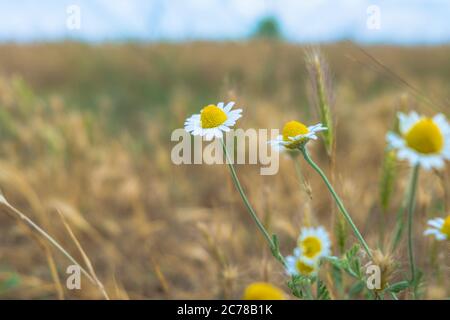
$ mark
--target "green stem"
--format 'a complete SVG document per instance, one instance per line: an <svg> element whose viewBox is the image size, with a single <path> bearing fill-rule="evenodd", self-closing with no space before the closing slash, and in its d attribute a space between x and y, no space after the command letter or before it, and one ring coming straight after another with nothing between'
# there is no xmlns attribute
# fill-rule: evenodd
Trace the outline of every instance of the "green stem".
<svg viewBox="0 0 450 320"><path fill-rule="evenodd" d="M230 169L231 174L233 182L241 197L250 215L263 235L269 246L275 258L279 261L285 266L284 258L279 251L278 244L279 243L275 243L273 237L272 239L264 226L259 219L249 201L242 187L238 178L232 162L227 150L226 146L223 140L221 140L222 145L226 158L227 163Z"/></svg>
<svg viewBox="0 0 450 320"><path fill-rule="evenodd" d="M412 172L409 178L408 187L405 191L399 208L396 214L396 225L392 242L391 247L391 252L395 251L402 237L406 223L404 222L405 214L407 207L410 195L412 191L412 181L414 177L414 172Z"/></svg>
<svg viewBox="0 0 450 320"><path fill-rule="evenodd" d="M415 203L415 199L418 179L419 171L419 165L415 165L412 175L411 184L408 201L408 252L410 268L411 276L410 282L413 283L416 278L415 271L414 255L413 248L413 218Z"/></svg>
<svg viewBox="0 0 450 320"><path fill-rule="evenodd" d="M312 286L311 281L312 280L308 279L308 282L306 286L305 287L305 291L307 299L308 300L314 300L314 297L312 291Z"/></svg>
<svg viewBox="0 0 450 320"><path fill-rule="evenodd" d="M325 183L328 189L332 195L338 207L345 218L351 227L354 233L364 248L369 257L372 258L372 254L368 245L354 223L351 217L344 206L342 201L337 194L330 183L328 179L324 173L320 168L311 158L307 150L305 145L301 145L300 149L305 159L312 168L320 175L322 179Z"/></svg>

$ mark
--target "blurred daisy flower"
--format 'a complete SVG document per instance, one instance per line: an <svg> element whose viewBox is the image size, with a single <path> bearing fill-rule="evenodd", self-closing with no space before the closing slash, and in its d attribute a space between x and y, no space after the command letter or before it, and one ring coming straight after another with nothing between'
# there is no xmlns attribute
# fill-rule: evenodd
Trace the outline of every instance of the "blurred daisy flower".
<svg viewBox="0 0 450 320"><path fill-rule="evenodd" d="M316 133L323 131L328 129L323 127L321 123L308 127L302 123L297 121L290 121L285 124L282 130L282 135L279 135L276 139L269 142L275 150L282 151L287 151L297 149L303 144L307 142L312 139L314 140L318 139Z"/></svg>
<svg viewBox="0 0 450 320"><path fill-rule="evenodd" d="M400 135L392 132L387 133L387 140L391 148L398 150L397 157L402 160L408 160L412 166L418 165L427 170L434 168L443 168L445 159L450 159L450 126L443 114L439 114L431 118L421 116L414 111L408 114L398 113L399 123L399 131Z"/></svg>
<svg viewBox="0 0 450 320"><path fill-rule="evenodd" d="M280 289L276 287L269 283L263 282L256 282L251 284L245 289L243 297L244 300L284 300L285 298L284 292Z"/></svg>
<svg viewBox="0 0 450 320"><path fill-rule="evenodd" d="M223 132L227 132L230 131L230 127L234 126L236 122L241 116L242 109L238 109L232 110L235 103L230 101L226 106L223 102L219 102L216 106L212 104L204 107L200 112L200 114L195 114L193 115L185 121L185 130L195 136L205 136L207 140L212 140L214 137L219 138L223 138Z"/></svg>
<svg viewBox="0 0 450 320"><path fill-rule="evenodd" d="M294 251L293 256L288 256L286 259L286 270L289 275L295 275L312 276L316 274L319 268L320 258L330 256L331 252L330 247L331 243L327 231L322 227L309 227L307 228L302 228L298 240L298 246Z"/></svg>
<svg viewBox="0 0 450 320"><path fill-rule="evenodd" d="M449 240L450 238L450 214L445 220L442 218L438 218L432 219L428 221L429 228L425 230L424 235L431 235L435 236L436 239L440 241L445 240Z"/></svg>
<svg viewBox="0 0 450 320"><path fill-rule="evenodd" d="M293 276L297 275L308 276L312 276L316 275L319 266L318 261L313 261L304 258L301 254L301 250L298 248L296 248L293 255L286 257L286 271L288 275Z"/></svg>
<svg viewBox="0 0 450 320"><path fill-rule="evenodd" d="M298 246L301 255L305 261L312 263L318 260L322 257L326 257L330 255L330 241L327 231L322 227L310 227L308 228L302 228L300 235L298 239Z"/></svg>

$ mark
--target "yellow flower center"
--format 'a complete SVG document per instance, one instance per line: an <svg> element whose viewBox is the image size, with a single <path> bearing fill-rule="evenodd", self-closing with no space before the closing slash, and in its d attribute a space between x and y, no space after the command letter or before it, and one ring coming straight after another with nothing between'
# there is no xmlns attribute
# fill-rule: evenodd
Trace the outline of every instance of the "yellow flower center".
<svg viewBox="0 0 450 320"><path fill-rule="evenodd" d="M201 124L202 128L214 128L219 126L224 123L227 119L227 115L226 114L223 110L218 107L214 105L208 105L201 110Z"/></svg>
<svg viewBox="0 0 450 320"><path fill-rule="evenodd" d="M438 126L434 123L432 119L428 118L421 118L405 135L405 139L408 146L409 147L421 153L426 154L431 154L440 152L442 150L444 143L444 138Z"/></svg>
<svg viewBox="0 0 450 320"><path fill-rule="evenodd" d="M262 282L257 282L248 286L245 290L243 297L244 300L284 300L284 295L283 291L272 285L268 283Z"/></svg>
<svg viewBox="0 0 450 320"><path fill-rule="evenodd" d="M441 232L445 234L447 237L447 239L450 239L450 214L444 221L444 223L441 229Z"/></svg>
<svg viewBox="0 0 450 320"><path fill-rule="evenodd" d="M306 237L300 244L302 249L303 255L311 259L313 258L320 253L322 247L321 242L317 237L311 236L310 237Z"/></svg>
<svg viewBox="0 0 450 320"><path fill-rule="evenodd" d="M302 134L307 134L309 131L307 127L303 124L297 121L289 121L291 122L287 122L283 128L282 132L283 140L287 142L291 142L290 136L291 137L295 137ZM296 148L302 142L300 141L295 141L290 144L286 145L285 147L292 149Z"/></svg>
<svg viewBox="0 0 450 320"><path fill-rule="evenodd" d="M296 267L299 273L303 275L310 275L314 270L314 266L311 266L305 263L300 260L297 260L296 265Z"/></svg>

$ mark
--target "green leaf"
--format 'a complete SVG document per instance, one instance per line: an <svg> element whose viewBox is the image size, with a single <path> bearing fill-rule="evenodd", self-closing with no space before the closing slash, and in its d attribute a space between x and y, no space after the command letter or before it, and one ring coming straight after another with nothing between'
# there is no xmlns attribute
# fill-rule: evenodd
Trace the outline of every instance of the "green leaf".
<svg viewBox="0 0 450 320"><path fill-rule="evenodd" d="M327 261L333 265L335 267L339 269L342 269L347 265L346 260L343 260L333 256L329 257L325 257L324 256L323 261Z"/></svg>
<svg viewBox="0 0 450 320"><path fill-rule="evenodd" d="M13 289L19 286L21 282L20 276L18 274L14 273L10 273L9 275L2 280L0 282L0 293L5 292L9 290Z"/></svg>
<svg viewBox="0 0 450 320"><path fill-rule="evenodd" d="M418 298L423 292L423 288L424 282L423 273L420 269L416 269L416 274L415 278L411 284L412 287L414 291L416 298Z"/></svg>
<svg viewBox="0 0 450 320"><path fill-rule="evenodd" d="M396 154L394 150L388 150L388 148L385 152L384 157L382 168L381 177L379 188L380 205L384 213L388 211L391 198L394 187L396 175Z"/></svg>
<svg viewBox="0 0 450 320"><path fill-rule="evenodd" d="M301 299L303 298L303 296L302 292L295 283L293 279L290 279L287 284L293 295Z"/></svg>
<svg viewBox="0 0 450 320"><path fill-rule="evenodd" d="M293 295L301 299L312 299L311 287L311 283L313 283L315 279L314 278L310 278L300 275L296 275L292 276L290 281L288 281L288 286L290 289Z"/></svg>
<svg viewBox="0 0 450 320"><path fill-rule="evenodd" d="M343 277L342 273L341 268L338 267L334 265L332 265L332 271L331 269L332 276L334 283L334 285L340 294L342 294L344 289L343 286Z"/></svg>
<svg viewBox="0 0 450 320"><path fill-rule="evenodd" d="M352 276L356 278L361 279L362 278L361 271L361 263L358 254L360 247L357 243L354 246L345 253L345 257L347 265L347 267L343 269Z"/></svg>
<svg viewBox="0 0 450 320"><path fill-rule="evenodd" d="M363 291L366 286L366 285L365 281L358 281L352 285L349 290L349 294L348 292L350 298L358 295Z"/></svg>
<svg viewBox="0 0 450 320"><path fill-rule="evenodd" d="M350 262L349 260L349 265L350 269L358 278L362 278L361 269L361 263L358 257L353 257L353 258Z"/></svg>
<svg viewBox="0 0 450 320"><path fill-rule="evenodd" d="M357 255L360 249L360 246L358 244L354 244L345 254L347 260L350 261Z"/></svg>
<svg viewBox="0 0 450 320"><path fill-rule="evenodd" d="M341 254L344 252L347 240L348 235L347 231L346 222L345 222L343 217L339 215L336 219L334 227L337 241L337 246Z"/></svg>
<svg viewBox="0 0 450 320"><path fill-rule="evenodd" d="M326 286L323 281L319 280L318 281L318 286L317 299L320 300L331 300L329 292Z"/></svg>
<svg viewBox="0 0 450 320"><path fill-rule="evenodd" d="M398 293L406 289L410 286L410 283L407 281L401 281L396 283L395 283L391 285L385 290L389 291L387 292Z"/></svg>

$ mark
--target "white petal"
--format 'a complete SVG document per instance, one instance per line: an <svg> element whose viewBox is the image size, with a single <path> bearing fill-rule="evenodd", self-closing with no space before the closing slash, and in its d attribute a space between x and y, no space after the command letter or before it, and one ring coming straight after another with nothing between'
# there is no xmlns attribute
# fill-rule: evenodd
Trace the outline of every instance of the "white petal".
<svg viewBox="0 0 450 320"><path fill-rule="evenodd" d="M444 223L444 219L442 218L434 218L436 219L429 220L427 224L432 227L439 229L441 229Z"/></svg>
<svg viewBox="0 0 450 320"><path fill-rule="evenodd" d="M386 140L391 148L399 149L405 146L405 142L404 141L400 136L395 133L391 132L387 132L389 133L386 136Z"/></svg>
<svg viewBox="0 0 450 320"><path fill-rule="evenodd" d="M230 114L227 116L227 120L234 121L238 120L242 115L238 114Z"/></svg>
<svg viewBox="0 0 450 320"><path fill-rule="evenodd" d="M221 130L217 129L218 130L215 130L214 134L216 138L222 138L223 135Z"/></svg>
<svg viewBox="0 0 450 320"><path fill-rule="evenodd" d="M235 125L236 121L232 119L229 119L225 121L222 125L224 125L228 127L233 127Z"/></svg>
<svg viewBox="0 0 450 320"><path fill-rule="evenodd" d="M229 111L228 114L238 114L242 113L242 109L236 109Z"/></svg>
<svg viewBox="0 0 450 320"><path fill-rule="evenodd" d="M436 239L439 241L442 241L447 239L447 236L445 234L441 233L440 233L436 235Z"/></svg>
<svg viewBox="0 0 450 320"><path fill-rule="evenodd" d="M416 165L419 161L419 156L413 151L408 148L404 147L397 152L397 155L398 159L404 160L408 160L412 166Z"/></svg>
<svg viewBox="0 0 450 320"><path fill-rule="evenodd" d="M414 124L420 120L420 116L415 112L411 112L408 114L400 113L398 114L399 122L399 129L402 134L406 133Z"/></svg>
<svg viewBox="0 0 450 320"><path fill-rule="evenodd" d="M312 133L328 130L326 127L322 126L321 122L320 124L319 122L318 124L308 127L309 132Z"/></svg>
<svg viewBox="0 0 450 320"><path fill-rule="evenodd" d="M439 169L443 167L444 163L444 162L441 157L437 156L422 156L418 155L419 162L421 167L426 170L429 170L433 168Z"/></svg>
<svg viewBox="0 0 450 320"><path fill-rule="evenodd" d="M450 125L447 121L446 117L444 114L440 113L441 114L438 114L433 117L433 121L439 128L441 132L444 136L449 134L450 132Z"/></svg>
<svg viewBox="0 0 450 320"><path fill-rule="evenodd" d="M224 111L226 112L229 112L235 104L235 102L230 102L224 107Z"/></svg>

